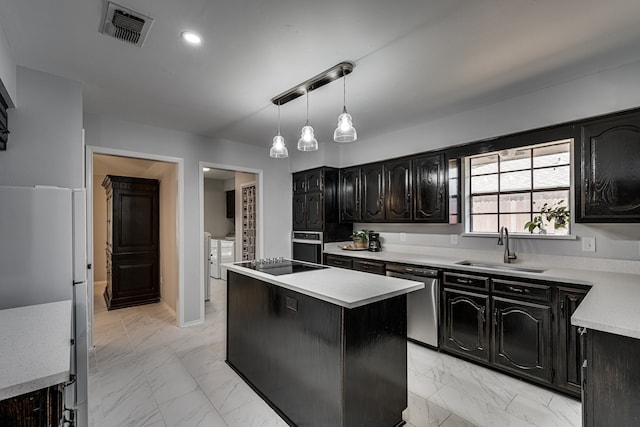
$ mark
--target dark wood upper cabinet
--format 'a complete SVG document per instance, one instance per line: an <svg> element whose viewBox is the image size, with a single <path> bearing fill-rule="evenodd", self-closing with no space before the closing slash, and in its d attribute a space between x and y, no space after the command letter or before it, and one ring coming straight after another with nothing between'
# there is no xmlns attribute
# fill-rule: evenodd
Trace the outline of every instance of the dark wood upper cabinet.
<svg viewBox="0 0 640 427"><path fill-rule="evenodd" d="M226 191L226 218L233 219L235 219L235 190L228 190L230 191Z"/></svg>
<svg viewBox="0 0 640 427"><path fill-rule="evenodd" d="M409 221L413 219L412 210L412 176L411 167L412 163L411 159L401 159L396 161L386 162L384 166L385 186L386 190L385 207L385 213L386 221L393 222Z"/></svg>
<svg viewBox="0 0 640 427"><path fill-rule="evenodd" d="M322 167L305 171L294 173L292 177L293 191L292 205L293 205L292 223L294 231L323 231L323 241L330 242L347 240L352 228L347 224L339 224L338 190L339 180L339 170L335 168Z"/></svg>
<svg viewBox="0 0 640 427"><path fill-rule="evenodd" d="M361 188L360 181L360 166L342 169L340 170L339 199L340 222L352 222L361 220L360 207L360 192Z"/></svg>
<svg viewBox="0 0 640 427"><path fill-rule="evenodd" d="M385 221L385 216L384 201L385 195L383 169L383 163L367 165L361 167L361 175L362 183L361 188L362 194L361 217L362 221Z"/></svg>
<svg viewBox="0 0 640 427"><path fill-rule="evenodd" d="M576 222L640 222L640 112L618 114L595 120L591 120L576 127L577 131L575 147L575 158L579 167L575 168Z"/></svg>
<svg viewBox="0 0 640 427"><path fill-rule="evenodd" d="M448 222L447 209L448 199L447 192L446 171L448 164L443 153L419 156L413 159L413 186L414 220L425 222Z"/></svg>

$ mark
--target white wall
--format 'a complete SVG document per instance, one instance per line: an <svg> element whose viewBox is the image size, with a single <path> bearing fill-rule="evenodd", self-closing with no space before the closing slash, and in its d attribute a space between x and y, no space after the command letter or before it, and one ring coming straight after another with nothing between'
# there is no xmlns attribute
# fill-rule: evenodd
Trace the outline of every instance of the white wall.
<svg viewBox="0 0 640 427"><path fill-rule="evenodd" d="M640 86L637 79L640 74L640 61L604 71L558 85L469 111L465 111L410 128L360 140L355 143L341 147L341 167L426 151L502 135L533 129L640 106ZM640 259L640 224L590 225L572 223L572 234L581 237L591 236L596 237L596 253L582 252L580 240L551 241L547 240L519 240L514 244L516 252L635 260ZM355 228L365 228L386 232L384 236L389 243L399 243L399 232L408 233L406 244L490 250L499 252L503 247L496 247L495 238L460 237L458 245L451 245L449 235L461 233L463 226L404 224L355 224ZM291 166L293 170L301 170L297 163Z"/></svg>
<svg viewBox="0 0 640 427"><path fill-rule="evenodd" d="M213 238L223 238L229 233L234 231L234 220L226 217L226 200L225 181L205 178L204 183L204 230L212 235Z"/></svg>
<svg viewBox="0 0 640 427"><path fill-rule="evenodd" d="M82 188L84 182L82 136L82 88L80 83L24 67L17 67L17 75L16 108L8 110L10 131L7 151L0 152L0 185L30 186L37 185L46 185L70 188Z"/></svg>
<svg viewBox="0 0 640 427"><path fill-rule="evenodd" d="M176 164L157 162L153 167L152 175L160 181L159 192L159 247L160 269L160 295L162 300L176 312L179 290L179 262L177 203L178 185L178 168Z"/></svg>
<svg viewBox="0 0 640 427"><path fill-rule="evenodd" d="M16 65L11 56L10 50L3 27L0 21L0 77L9 97L14 104L16 103Z"/></svg>
<svg viewBox="0 0 640 427"><path fill-rule="evenodd" d="M290 254L289 232L291 221L291 209L282 209L282 206L291 206L291 178L288 166L277 159L271 159L268 155L268 150L258 150L253 146L225 140L217 140L174 130L159 128L92 114L84 114L85 137L87 145L151 154L170 156L184 159L184 201L185 227L183 239L185 247L184 266L184 319L186 323L201 321L200 305L200 258L201 254L199 193L200 185L200 161L223 165L228 165L227 169L243 168L263 171L264 193L264 203L263 207L264 223L270 226L264 226L265 256L286 256Z"/></svg>

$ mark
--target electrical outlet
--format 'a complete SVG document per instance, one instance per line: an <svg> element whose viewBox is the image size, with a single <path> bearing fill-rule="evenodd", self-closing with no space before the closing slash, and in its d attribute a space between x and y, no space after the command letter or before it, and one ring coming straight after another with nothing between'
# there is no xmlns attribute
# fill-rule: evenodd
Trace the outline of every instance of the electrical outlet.
<svg viewBox="0 0 640 427"><path fill-rule="evenodd" d="M458 243L458 235L456 234L451 234L450 237L450 243L453 245L457 245Z"/></svg>
<svg viewBox="0 0 640 427"><path fill-rule="evenodd" d="M402 232L400 233L399 234L399 238L401 242L406 242L406 233Z"/></svg>
<svg viewBox="0 0 640 427"><path fill-rule="evenodd" d="M585 252L596 252L596 242L595 237L582 237L582 251Z"/></svg>

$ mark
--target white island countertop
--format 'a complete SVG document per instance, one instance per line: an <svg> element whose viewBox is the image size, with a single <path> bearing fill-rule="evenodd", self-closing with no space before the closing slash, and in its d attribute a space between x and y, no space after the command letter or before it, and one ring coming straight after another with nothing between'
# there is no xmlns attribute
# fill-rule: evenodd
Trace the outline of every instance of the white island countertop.
<svg viewBox="0 0 640 427"><path fill-rule="evenodd" d="M637 271L639 261L593 260L587 258L538 256L535 262L529 262L518 260L512 264L502 265L502 252L451 250L436 248L402 252L395 246L393 251L371 252L344 251L336 244L326 244L324 253L343 256L389 262L394 262L479 273L500 275L587 286L591 288L571 318L573 325L634 338L640 339L640 275ZM466 260L495 263L496 268L487 268L457 264ZM503 269L499 267L543 268L543 273L536 273ZM589 269L599 267L611 263L611 271L595 270ZM625 272L624 267L630 271Z"/></svg>
<svg viewBox="0 0 640 427"><path fill-rule="evenodd" d="M424 283L361 272L331 267L320 269L276 276L229 263L223 265L230 270L251 277L334 304L347 308L355 308L424 288Z"/></svg>
<svg viewBox="0 0 640 427"><path fill-rule="evenodd" d="M70 377L72 310L72 300L0 310L0 400L6 399L68 381Z"/></svg>

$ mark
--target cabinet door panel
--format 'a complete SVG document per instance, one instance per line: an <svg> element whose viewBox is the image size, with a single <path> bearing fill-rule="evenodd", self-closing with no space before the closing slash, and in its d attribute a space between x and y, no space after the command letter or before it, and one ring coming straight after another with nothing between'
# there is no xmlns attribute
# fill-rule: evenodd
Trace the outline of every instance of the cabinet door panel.
<svg viewBox="0 0 640 427"><path fill-rule="evenodd" d="M293 193L295 194L304 193L306 190L306 174L303 172L299 172L301 173L297 173L293 174L292 182L293 186Z"/></svg>
<svg viewBox="0 0 640 427"><path fill-rule="evenodd" d="M581 387L581 367L584 356L579 334L578 327L571 325L571 316L578 306L586 294L587 290L568 288L558 288L558 310L559 314L558 331L558 350L557 348L558 359L557 366L558 386L570 392L577 397L580 395Z"/></svg>
<svg viewBox="0 0 640 427"><path fill-rule="evenodd" d="M322 169L317 169L315 170L307 171L305 175L305 182L306 180L305 187L307 192L319 191L323 191L323 173Z"/></svg>
<svg viewBox="0 0 640 427"><path fill-rule="evenodd" d="M362 185L361 189L362 193L362 221L382 221L385 219L384 204L384 189L383 168L382 164L362 166Z"/></svg>
<svg viewBox="0 0 640 427"><path fill-rule="evenodd" d="M307 227L310 230L322 230L324 225L323 213L323 209L324 199L322 193L318 192L313 193L309 193L306 195Z"/></svg>
<svg viewBox="0 0 640 427"><path fill-rule="evenodd" d="M543 305L493 297L493 363L520 374L552 382L551 336L551 307Z"/></svg>
<svg viewBox="0 0 640 427"><path fill-rule="evenodd" d="M487 319L489 304L489 296L453 290L444 288L444 333L442 345L452 351L477 360L489 361L488 344L488 328Z"/></svg>
<svg viewBox="0 0 640 427"><path fill-rule="evenodd" d="M580 161L580 176L576 186L576 195L578 211L576 222L640 222L640 113L635 113L593 121L580 127L579 157Z"/></svg>
<svg viewBox="0 0 640 427"><path fill-rule="evenodd" d="M293 213L292 217L293 227L294 230L307 230L306 217L306 198L304 194L299 195L293 195Z"/></svg>
<svg viewBox="0 0 640 427"><path fill-rule="evenodd" d="M385 197L386 207L386 220L391 222L408 221L412 219L411 184L411 160L406 159L385 163L384 169L385 177L385 185L386 193Z"/></svg>
<svg viewBox="0 0 640 427"><path fill-rule="evenodd" d="M339 194L340 202L340 222L351 222L361 220L360 209L360 167L355 167L353 168L348 168L340 171L340 190Z"/></svg>
<svg viewBox="0 0 640 427"><path fill-rule="evenodd" d="M413 161L413 177L414 219L427 222L448 222L447 213L447 192L445 168L445 158L443 154L416 157Z"/></svg>

